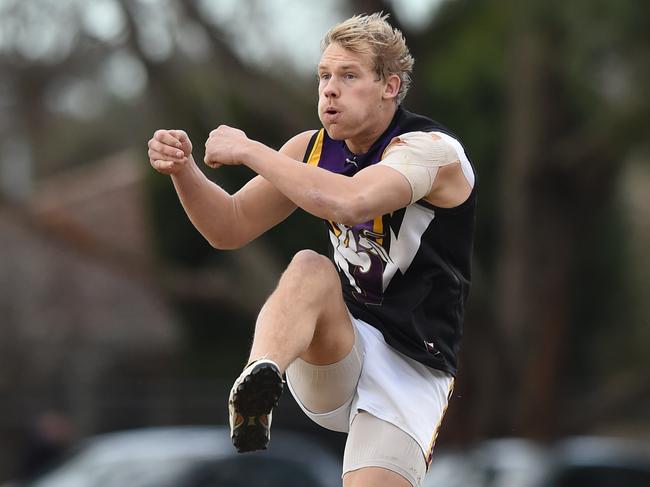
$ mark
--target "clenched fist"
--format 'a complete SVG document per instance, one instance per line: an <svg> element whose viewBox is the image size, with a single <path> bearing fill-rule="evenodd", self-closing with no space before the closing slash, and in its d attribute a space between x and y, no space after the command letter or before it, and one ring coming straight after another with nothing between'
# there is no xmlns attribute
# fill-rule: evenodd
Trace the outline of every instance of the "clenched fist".
<svg viewBox="0 0 650 487"><path fill-rule="evenodd" d="M243 131L225 125L221 125L216 129L211 132L205 146L205 155L204 162L209 166L213 168L217 168L223 165L238 165L243 163L243 157L248 146L251 142Z"/></svg>
<svg viewBox="0 0 650 487"><path fill-rule="evenodd" d="M148 154L151 165L155 169L160 173L169 175L176 174L186 167L191 156L192 146L190 139L184 131L180 130L157 130L148 142Z"/></svg>

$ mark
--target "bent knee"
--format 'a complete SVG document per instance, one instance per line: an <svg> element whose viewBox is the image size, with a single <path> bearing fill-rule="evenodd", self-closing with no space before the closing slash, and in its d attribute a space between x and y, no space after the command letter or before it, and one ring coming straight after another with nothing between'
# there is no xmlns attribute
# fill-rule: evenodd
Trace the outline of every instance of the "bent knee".
<svg viewBox="0 0 650 487"><path fill-rule="evenodd" d="M290 263L288 269L295 269L305 273L332 273L336 274L334 267L330 260L326 257L312 250L304 249L295 254Z"/></svg>

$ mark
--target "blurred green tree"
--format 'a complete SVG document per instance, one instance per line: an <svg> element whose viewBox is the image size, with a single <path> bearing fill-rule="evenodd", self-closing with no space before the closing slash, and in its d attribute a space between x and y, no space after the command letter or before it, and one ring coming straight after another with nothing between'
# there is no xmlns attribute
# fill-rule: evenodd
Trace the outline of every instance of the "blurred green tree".
<svg viewBox="0 0 650 487"><path fill-rule="evenodd" d="M460 405L459 429L471 435L518 434L542 438L595 428L604 417L621 419L637 403L649 404L648 359L638 353L638 343L647 343L648 328L634 325L647 320L647 307L634 291L640 284L625 248L629 232L621 203L620 175L635 157L648 162L649 119L648 74L648 7L642 2L566 2L560 5L534 0L521 2L463 1L447 2L428 30L417 37L415 48L427 47L417 55L420 71L416 77L414 106L428 106L464 139L478 167L481 190L476 267L479 281L471 299L474 311L468 318L464 375L468 384L458 388L477 401ZM597 396L607 404L607 414L584 415Z"/></svg>

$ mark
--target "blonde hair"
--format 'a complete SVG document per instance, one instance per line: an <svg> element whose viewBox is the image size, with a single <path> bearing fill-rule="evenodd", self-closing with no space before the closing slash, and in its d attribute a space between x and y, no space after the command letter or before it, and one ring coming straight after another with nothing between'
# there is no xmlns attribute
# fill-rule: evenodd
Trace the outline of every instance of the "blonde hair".
<svg viewBox="0 0 650 487"><path fill-rule="evenodd" d="M329 45L335 43L346 49L357 53L368 54L372 57L373 67L380 79L385 80L392 74L399 76L401 83L396 100L398 104L402 102L411 84L411 76L414 60L409 51L402 33L387 22L388 15L382 12L369 15L356 15L331 28L326 34L321 43L321 49L322 53Z"/></svg>

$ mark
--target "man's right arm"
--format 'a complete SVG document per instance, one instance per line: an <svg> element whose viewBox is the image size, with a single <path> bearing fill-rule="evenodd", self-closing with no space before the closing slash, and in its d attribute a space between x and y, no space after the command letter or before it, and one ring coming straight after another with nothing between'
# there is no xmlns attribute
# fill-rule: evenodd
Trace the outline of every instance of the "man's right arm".
<svg viewBox="0 0 650 487"><path fill-rule="evenodd" d="M250 181L235 194L230 195L202 173L191 156L192 145L184 131L176 130L159 130L149 142L149 155L152 166L161 173L170 175L182 205L192 223L213 247L221 249L236 249L246 244L285 219L295 210L296 206L264 178L257 176ZM279 150L295 160L302 160L313 131L302 133L292 138Z"/></svg>

